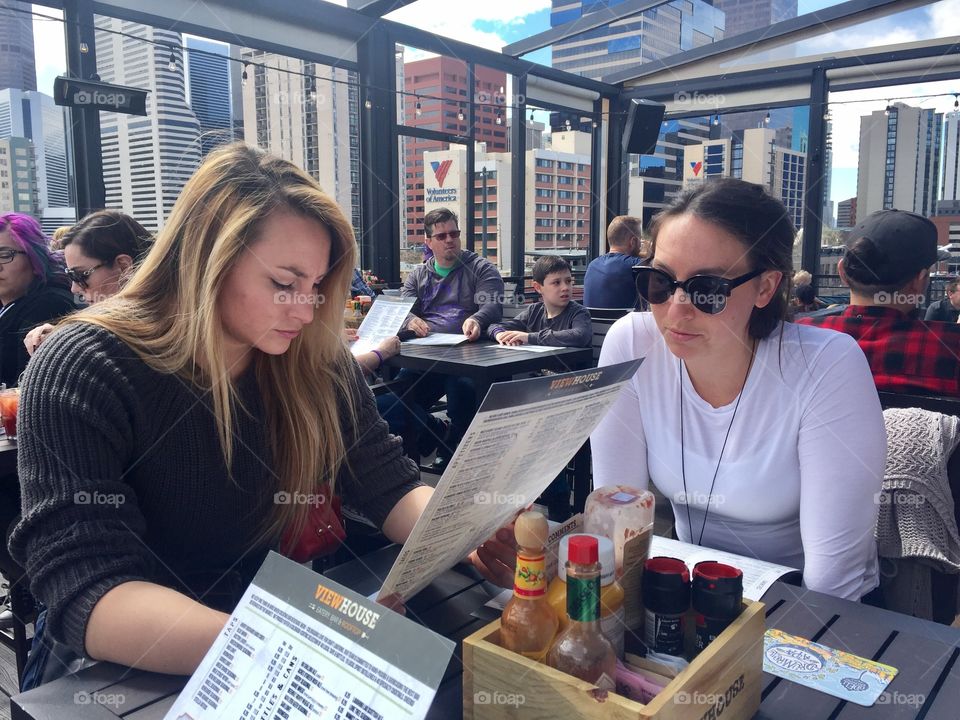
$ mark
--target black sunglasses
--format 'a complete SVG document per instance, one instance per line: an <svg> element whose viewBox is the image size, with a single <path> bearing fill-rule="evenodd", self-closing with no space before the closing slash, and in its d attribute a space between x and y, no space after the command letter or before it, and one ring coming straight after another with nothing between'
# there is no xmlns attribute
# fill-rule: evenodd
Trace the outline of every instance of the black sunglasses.
<svg viewBox="0 0 960 720"><path fill-rule="evenodd" d="M441 242L445 241L448 236L452 239L458 239L461 235L461 230L453 230L453 231L437 233L427 237L433 240L441 241Z"/></svg>
<svg viewBox="0 0 960 720"><path fill-rule="evenodd" d="M637 291L643 299L652 304L661 304L667 301L678 289L682 289L694 307L707 314L718 314L726 308L727 300L735 288L760 275L764 270L758 269L732 279L711 275L695 275L682 282L676 280L662 270L646 266L634 266L633 270Z"/></svg>
<svg viewBox="0 0 960 720"><path fill-rule="evenodd" d="M65 273L70 280L82 288L87 289L89 278L94 271L105 265L104 263L101 263L85 270L78 270L71 268L66 268Z"/></svg>

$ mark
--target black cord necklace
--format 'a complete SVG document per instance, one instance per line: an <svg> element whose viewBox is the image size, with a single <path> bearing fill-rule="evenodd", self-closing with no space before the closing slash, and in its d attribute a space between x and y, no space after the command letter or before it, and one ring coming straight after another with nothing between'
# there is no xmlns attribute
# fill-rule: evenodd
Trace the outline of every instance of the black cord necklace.
<svg viewBox="0 0 960 720"><path fill-rule="evenodd" d="M755 357L757 344L755 339L751 351L751 357L744 378L723 443L707 497L707 504L699 536L696 543L699 547L701 543L710 509L713 492L725 449L736 415ZM683 416L683 397L682 380L683 360L678 358L679 368L678 383L679 381L680 413L681 465L683 486L687 517L692 541L693 535L693 530L690 512L689 495L687 491L685 472L684 435Z"/></svg>

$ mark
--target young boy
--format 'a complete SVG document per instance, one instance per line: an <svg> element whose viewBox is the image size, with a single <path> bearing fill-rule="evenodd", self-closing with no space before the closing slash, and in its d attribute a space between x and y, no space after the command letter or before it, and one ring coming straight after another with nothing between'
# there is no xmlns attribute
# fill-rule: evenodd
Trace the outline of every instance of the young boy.
<svg viewBox="0 0 960 720"><path fill-rule="evenodd" d="M541 295L542 301L525 308L517 317L489 326L488 336L504 345L519 345L524 344L569 347L590 347L592 340L591 318L587 310L581 305L570 300L574 280L569 263L559 256L545 256L537 259L532 271L534 290Z"/></svg>

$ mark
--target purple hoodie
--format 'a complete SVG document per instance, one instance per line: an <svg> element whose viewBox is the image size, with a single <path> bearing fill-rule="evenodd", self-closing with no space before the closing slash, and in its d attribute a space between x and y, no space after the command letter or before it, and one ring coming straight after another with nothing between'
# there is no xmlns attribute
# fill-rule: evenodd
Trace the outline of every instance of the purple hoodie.
<svg viewBox="0 0 960 720"><path fill-rule="evenodd" d="M417 266L407 277L401 290L401 297L416 297L417 301L405 325L415 316L425 320L431 332L450 333L461 333L463 323L471 317L478 321L482 334L490 323L501 321L504 284L499 272L494 265L474 252L463 250L460 255L459 263L446 278L441 278L435 271L433 258Z"/></svg>

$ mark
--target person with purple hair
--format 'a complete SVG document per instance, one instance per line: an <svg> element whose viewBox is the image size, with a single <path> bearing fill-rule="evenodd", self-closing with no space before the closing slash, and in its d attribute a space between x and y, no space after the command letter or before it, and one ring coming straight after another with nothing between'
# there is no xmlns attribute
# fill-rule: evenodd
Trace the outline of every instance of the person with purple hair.
<svg viewBox="0 0 960 720"><path fill-rule="evenodd" d="M49 249L49 240L44 235L39 224L33 217L18 213L0 214L0 381L11 387L16 386L29 358L24 343L25 334L34 327L72 312L76 309L74 298L70 291L70 282L64 272L63 260Z"/></svg>

